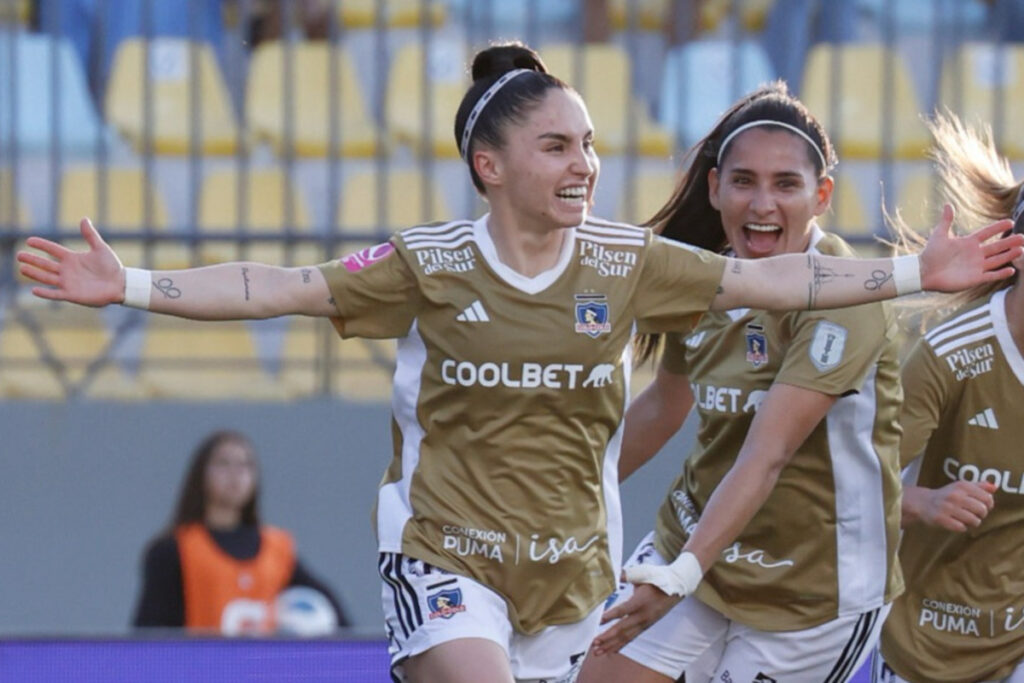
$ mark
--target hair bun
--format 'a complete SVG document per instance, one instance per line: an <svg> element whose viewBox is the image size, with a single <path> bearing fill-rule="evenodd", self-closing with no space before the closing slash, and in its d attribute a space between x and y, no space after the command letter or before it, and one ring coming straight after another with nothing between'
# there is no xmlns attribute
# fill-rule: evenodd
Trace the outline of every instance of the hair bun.
<svg viewBox="0 0 1024 683"><path fill-rule="evenodd" d="M486 79L496 79L506 72L516 69L528 69L544 73L548 73L547 69L537 52L520 42L511 42L492 46L482 50L476 54L472 66L472 77L475 82Z"/></svg>

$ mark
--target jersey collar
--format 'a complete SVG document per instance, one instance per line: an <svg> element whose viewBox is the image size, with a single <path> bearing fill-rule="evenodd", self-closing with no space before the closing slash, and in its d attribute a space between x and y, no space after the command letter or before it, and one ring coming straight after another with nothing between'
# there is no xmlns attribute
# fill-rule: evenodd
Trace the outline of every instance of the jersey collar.
<svg viewBox="0 0 1024 683"><path fill-rule="evenodd" d="M576 228L566 228L566 234L558 260L552 268L532 277L524 276L501 262L497 254L496 248L487 229L487 223L490 215L489 213L476 220L473 226L474 238L484 259L499 278L514 288L529 294L539 293L555 282L567 268L574 250Z"/></svg>
<svg viewBox="0 0 1024 683"><path fill-rule="evenodd" d="M1004 288L993 294L989 304L991 316L997 339L1002 349L1004 356L1020 383L1024 386L1024 358L1012 337L1006 315L1006 304L1005 299L1009 288Z"/></svg>

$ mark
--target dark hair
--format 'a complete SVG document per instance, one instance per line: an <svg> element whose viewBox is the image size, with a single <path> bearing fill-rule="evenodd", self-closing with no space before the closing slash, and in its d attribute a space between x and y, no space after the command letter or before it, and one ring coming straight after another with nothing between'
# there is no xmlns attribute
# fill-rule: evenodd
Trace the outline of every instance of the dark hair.
<svg viewBox="0 0 1024 683"><path fill-rule="evenodd" d="M554 88L570 90L567 84L547 72L547 68L536 52L520 42L510 42L491 46L477 53L472 64L472 84L464 96L455 117L454 131L457 148L461 149L461 139L471 112L484 93L504 74L515 69L528 69L537 73L520 75L501 87L488 102L477 118L467 145L466 159L474 185L482 194L486 190L472 163L472 154L476 141L499 150L504 144L504 127L510 123L521 123L528 113L542 101L547 91Z"/></svg>
<svg viewBox="0 0 1024 683"><path fill-rule="evenodd" d="M180 525L204 521L206 508L205 478L207 468L213 455L222 444L229 442L238 443L245 447L255 468L257 464L255 451L250 440L240 432L224 430L211 433L198 445L192 456L190 464L182 485L177 504L170 525L170 531ZM257 477L250 500L243 506L241 513L241 523L248 525L260 525L259 504L259 481Z"/></svg>
<svg viewBox="0 0 1024 683"><path fill-rule="evenodd" d="M822 126L802 102L790 94L783 80L767 83L741 99L725 112L711 131L688 152L685 158L688 167L667 203L645 224L664 237L720 253L727 249L728 245L720 214L710 203L708 174L716 167L721 145L738 128L750 122L761 120L778 121L805 132L817 145L826 162L824 168L818 153L807 143L807 154L820 180L837 164L836 152ZM636 359L640 363L653 356L662 335L642 335L636 339ZM733 146L734 138L722 152L723 161Z"/></svg>

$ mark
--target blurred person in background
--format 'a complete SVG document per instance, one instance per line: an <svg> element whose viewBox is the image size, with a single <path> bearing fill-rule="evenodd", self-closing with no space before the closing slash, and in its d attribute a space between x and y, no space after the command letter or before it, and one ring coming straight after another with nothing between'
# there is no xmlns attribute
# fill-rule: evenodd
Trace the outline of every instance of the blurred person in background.
<svg viewBox="0 0 1024 683"><path fill-rule="evenodd" d="M904 466L903 535L899 553L907 592L896 601L883 628L875 680L884 683L985 681L1024 682L1024 545L1020 542L1024 508L1024 462L1019 455L1024 433L1024 299L1019 275L1024 259L1015 260L1015 277L963 292L951 300L911 302L936 323L913 348L901 371L906 394L900 420L904 430L900 458ZM1024 232L1024 182L1015 179L1007 160L998 154L989 131L967 127L950 114L931 122L944 201L954 202L967 226L983 224L994 218L1013 217L1015 232ZM898 219L897 230L911 246L920 239Z"/></svg>
<svg viewBox="0 0 1024 683"><path fill-rule="evenodd" d="M287 531L262 523L260 515L260 475L253 444L241 433L219 430L202 441L192 455L170 526L150 542L144 554L142 585L132 624L137 627L184 627L190 631L239 635L266 635L276 631L275 600L289 587L304 586L320 592L334 615L322 623L347 626L343 609L331 590L307 570L297 556L294 539Z"/></svg>

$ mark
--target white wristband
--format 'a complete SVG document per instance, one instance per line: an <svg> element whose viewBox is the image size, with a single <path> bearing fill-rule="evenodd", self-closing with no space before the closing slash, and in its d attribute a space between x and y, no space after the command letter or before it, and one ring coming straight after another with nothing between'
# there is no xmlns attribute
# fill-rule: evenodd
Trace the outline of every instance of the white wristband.
<svg viewBox="0 0 1024 683"><path fill-rule="evenodd" d="M152 288L152 276L151 271L137 268L125 268L125 287L123 305L144 310L149 310Z"/></svg>
<svg viewBox="0 0 1024 683"><path fill-rule="evenodd" d="M897 297L922 291L920 256L915 254L893 258L893 281L896 289Z"/></svg>
<svg viewBox="0 0 1024 683"><path fill-rule="evenodd" d="M633 584L644 583L652 584L667 594L684 597L694 592L702 579L703 571L695 555L688 551L684 551L668 566L646 565L636 565L624 568L625 579Z"/></svg>

